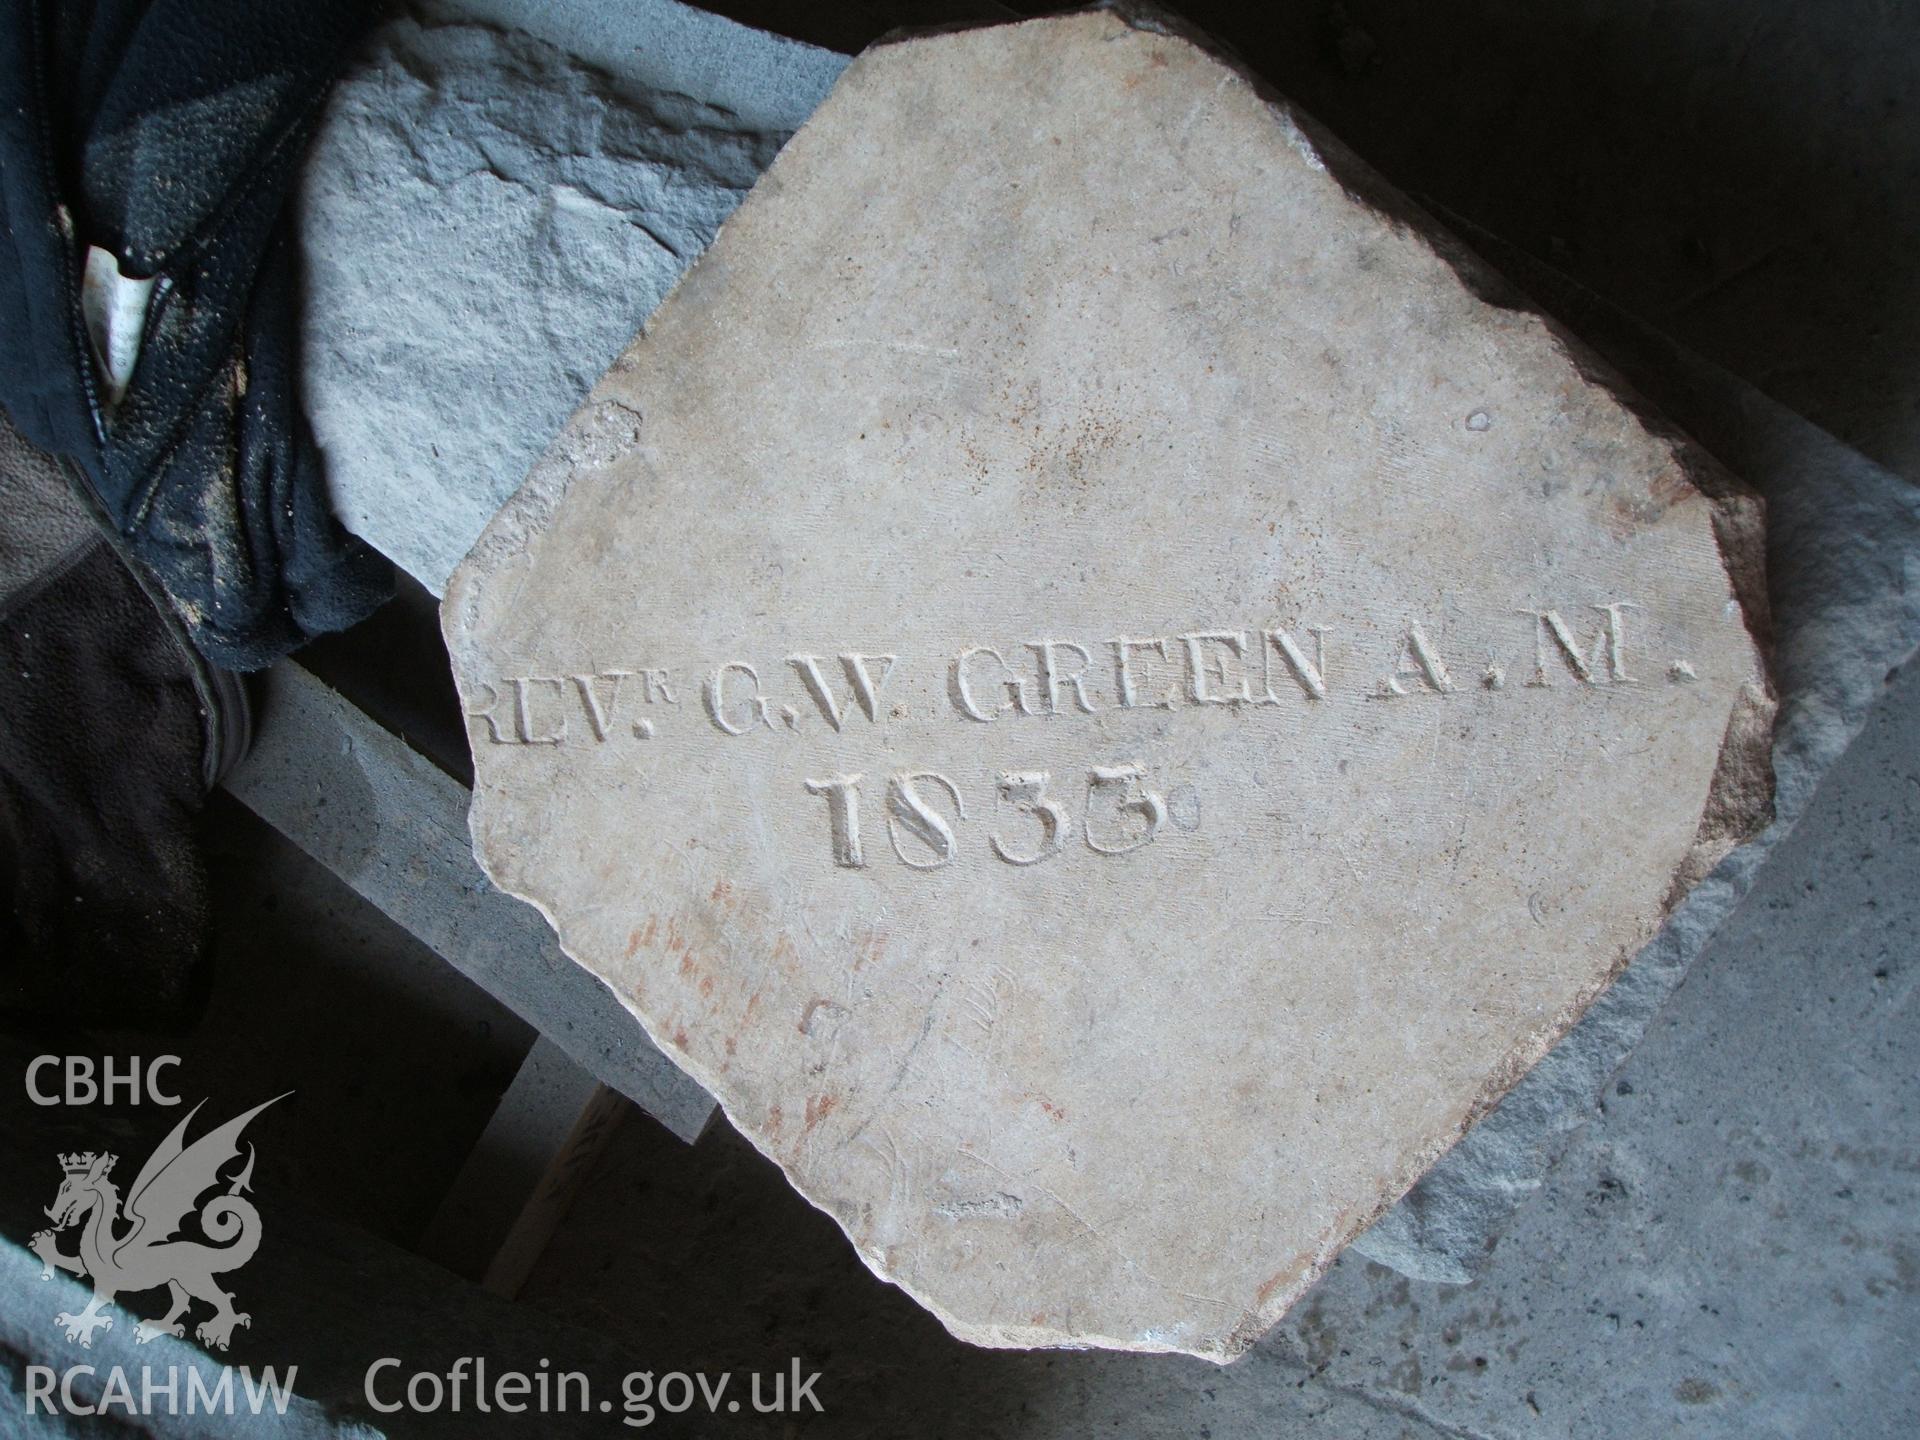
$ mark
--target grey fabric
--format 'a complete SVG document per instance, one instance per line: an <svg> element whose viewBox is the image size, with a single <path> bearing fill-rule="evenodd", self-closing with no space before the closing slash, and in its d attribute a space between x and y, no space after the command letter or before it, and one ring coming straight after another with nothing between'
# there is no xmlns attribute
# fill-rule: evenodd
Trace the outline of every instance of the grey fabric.
<svg viewBox="0 0 1920 1440"><path fill-rule="evenodd" d="M0 617L10 613L38 584L76 555L80 548L97 542L97 532L83 508L76 502L54 460L32 446L0 416L0 486L4 491L7 513L0 527Z"/></svg>
<svg viewBox="0 0 1920 1440"><path fill-rule="evenodd" d="M0 675L0 887L8 903L0 934L0 1012L54 1016L67 1021L161 1024L186 1018L205 941L209 898L197 833L207 782L205 767L209 714L198 660L167 612L157 607L86 510L60 467L0 418Z"/></svg>

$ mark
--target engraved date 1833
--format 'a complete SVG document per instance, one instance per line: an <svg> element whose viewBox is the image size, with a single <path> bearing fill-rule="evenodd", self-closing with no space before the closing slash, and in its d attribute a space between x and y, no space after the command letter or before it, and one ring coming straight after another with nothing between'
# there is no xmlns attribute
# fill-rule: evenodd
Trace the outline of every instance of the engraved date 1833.
<svg viewBox="0 0 1920 1440"><path fill-rule="evenodd" d="M1036 866L1063 853L1078 830L1088 850L1110 856L1127 854L1150 844L1167 818L1164 798L1145 787L1143 770L1136 764L1091 767L1086 773L1084 800L1079 816L1051 793L1052 776L1046 771L1003 772L999 777L995 805L1002 812L986 839L987 848L1000 861L1016 867ZM934 770L893 772L885 781L883 806L886 837L898 862L914 870L934 870L953 862L961 851L959 827L970 820L963 794L952 779ZM847 869L868 868L862 828L863 775L838 774L802 782L806 791L825 800L834 864Z"/></svg>
<svg viewBox="0 0 1920 1440"><path fill-rule="evenodd" d="M467 721L488 743L540 750L581 742L648 741L683 716L729 746L765 745L793 737L886 728L899 718L1005 728L1108 714L1234 710L1255 716L1357 701L1419 706L1440 702L1520 703L1519 698L1634 692L1647 684L1627 655L1627 600L1606 599L1586 605L1588 633L1552 608L1521 609L1434 631L1414 617L1362 631L1372 664L1341 664L1340 623L1198 629L1142 639L1130 634L1102 642L1039 638L1016 646L973 644L947 654L944 678L902 695L897 671L920 669L893 652L791 653L779 670L730 657L696 678L665 664L513 675L475 686L467 697ZM799 789L822 802L832 864L846 871L869 871L871 850L914 872L935 871L975 853L1016 868L1039 866L1079 846L1101 856L1124 856L1152 844L1167 818L1167 806L1141 765L1127 762L1056 774L1037 769L1000 772L992 793L967 793L948 773L909 768L882 775L802 773ZM1685 656L1664 665L1666 684L1688 684L1698 677ZM1475 684L1459 664L1484 646L1485 659ZM791 670L785 694L773 678Z"/></svg>

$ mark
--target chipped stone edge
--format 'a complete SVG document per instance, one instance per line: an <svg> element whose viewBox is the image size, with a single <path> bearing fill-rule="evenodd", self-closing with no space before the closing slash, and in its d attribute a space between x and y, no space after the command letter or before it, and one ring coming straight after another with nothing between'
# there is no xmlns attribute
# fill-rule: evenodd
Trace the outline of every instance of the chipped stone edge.
<svg viewBox="0 0 1920 1440"><path fill-rule="evenodd" d="M1735 697L1693 845L1677 866L1666 895L1639 935L1622 947L1602 976L1518 1046L1490 1074L1459 1124L1388 1181L1380 1202L1330 1228L1313 1255L1261 1294L1214 1351L1180 1350L1224 1366L1243 1355L1297 1303L1349 1244L1389 1210L1570 1031L1592 1004L1658 934L1681 901L1733 849L1759 835L1774 820L1772 744L1777 698L1770 672L1771 622L1765 579L1765 499L1665 417L1618 372L1440 221L1256 73L1225 42L1147 0L1105 0L1099 4L1013 23L1032 24L1106 12L1131 29L1186 44L1232 73L1272 114L1285 139L1310 167L1327 174L1355 202L1411 234L1450 269L1472 296L1490 307L1523 316L1540 328L1583 381L1604 391L1653 439L1663 445L1689 485L1709 503L1723 572L1753 646L1754 676ZM964 24L890 33L877 46L996 26ZM975 1341L981 1327L961 1328L923 1298L916 1297L959 1337ZM1101 1346L1141 1351L1158 1347L1100 1341ZM997 1333L1009 1335L1024 1327L998 1327ZM1054 1341L1049 1348L1085 1348Z"/></svg>
<svg viewBox="0 0 1920 1440"><path fill-rule="evenodd" d="M1078 1335L1068 1340L1052 1329L971 1322L902 1282L859 1246L845 1220L802 1185L788 1164L737 1118L716 1072L668 1042L630 997L613 990L655 1044L711 1093L735 1129L777 1166L800 1194L838 1224L858 1258L880 1280L900 1287L961 1341L996 1348L1088 1350L1186 1354L1223 1366L1237 1360L1288 1313L1352 1241L1389 1210L1554 1047L1662 928L1676 906L1727 853L1764 830L1773 817L1772 734L1777 705L1768 665L1771 632L1764 571L1764 500L1646 402L1627 381L1433 216L1253 72L1230 48L1180 17L1142 0L1109 0L1093 6L1011 22L964 23L891 31L848 65L835 89L869 56L893 45L1013 24L1043 24L1105 12L1130 29L1186 44L1228 71L1262 103L1291 147L1313 168L1327 174L1351 199L1416 237L1478 301L1536 323L1582 380L1601 389L1666 449L1688 484L1713 506L1712 523L1732 602L1739 605L1753 647L1754 675L1734 701L1693 846L1678 864L1663 902L1599 977L1509 1052L1484 1083L1456 1126L1419 1149L1383 1184L1378 1201L1349 1212L1325 1230L1309 1254L1268 1282L1238 1321L1211 1345L1173 1345L1133 1336ZM604 376L455 570L441 607L443 633L453 654L458 628L473 616L483 574L489 584L544 531L582 469L597 469L620 457L637 437L644 417L620 401L596 398ZM477 784L468 818L477 860L493 884L533 906L554 930L564 953L588 969L547 899L503 884L478 844L486 794ZM723 238L731 217L655 309L661 313ZM625 371L649 321L606 374ZM777 182L785 146L754 186Z"/></svg>

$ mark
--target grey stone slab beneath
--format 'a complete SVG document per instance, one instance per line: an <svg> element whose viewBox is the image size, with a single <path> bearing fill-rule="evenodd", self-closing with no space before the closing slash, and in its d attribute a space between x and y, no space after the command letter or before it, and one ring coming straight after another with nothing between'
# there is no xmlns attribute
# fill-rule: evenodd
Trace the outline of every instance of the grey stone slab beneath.
<svg viewBox="0 0 1920 1440"><path fill-rule="evenodd" d="M1758 878L1766 858L1802 816L1822 777L1851 743L1889 675L1920 643L1920 596L1910 580L1920 568L1920 492L1736 378L1507 250L1495 254L1672 418L1763 494L1769 505L1768 586L1773 609L1775 681L1782 699L1774 742L1776 821L1761 835L1726 858L1554 1050L1353 1247L1363 1255L1416 1278L1464 1283L1483 1264L1502 1227L1541 1184L1569 1134L1586 1122L1610 1073L1624 1061L1717 928Z"/></svg>
<svg viewBox="0 0 1920 1440"><path fill-rule="evenodd" d="M583 62L620 94L632 96L644 109L656 105L663 94L694 100L724 114L744 131L782 135L795 131L819 103L847 63L846 56L740 24L705 10L667 0L427 0L419 13L443 21L481 23L499 30L521 30Z"/></svg>
<svg viewBox="0 0 1920 1440"><path fill-rule="evenodd" d="M1307 1364L1325 1382L1410 1406L1452 1435L1904 1437L1920 1417L1920 1379L1909 1341L1920 1325L1920 1210L1915 1207L1914 1159L1920 1140L1920 946L1920 664L1908 664L1872 711L1864 734L1831 770L1738 909L1712 940L1533 1204L1518 1213L1479 1283L1457 1291L1409 1282L1359 1262L1344 1263L1285 1324L1273 1358Z"/></svg>
<svg viewBox="0 0 1920 1440"><path fill-rule="evenodd" d="M301 197L307 275L303 343L307 405L342 521L435 592L595 380L621 350L838 74L846 60L661 0L627 7L490 2L382 26L334 92L309 156ZM570 54L539 33L581 47ZM540 32L495 28L514 21Z"/></svg>

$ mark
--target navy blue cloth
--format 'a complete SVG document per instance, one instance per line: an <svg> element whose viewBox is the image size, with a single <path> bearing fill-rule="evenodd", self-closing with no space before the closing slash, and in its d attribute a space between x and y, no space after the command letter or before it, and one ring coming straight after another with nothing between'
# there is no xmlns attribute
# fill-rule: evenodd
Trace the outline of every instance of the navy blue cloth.
<svg viewBox="0 0 1920 1440"><path fill-rule="evenodd" d="M320 459L298 399L298 249L287 201L328 85L374 12L370 0L0 0L0 403L30 440L77 463L124 551L164 587L200 652L226 669L258 669L313 635L354 624L391 593L391 567L340 527L327 502ZM81 313L81 276L89 246L111 252L124 275L157 279L131 384L109 419Z"/></svg>

